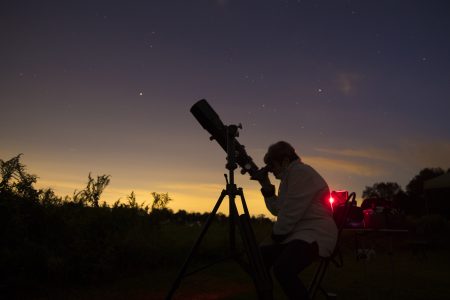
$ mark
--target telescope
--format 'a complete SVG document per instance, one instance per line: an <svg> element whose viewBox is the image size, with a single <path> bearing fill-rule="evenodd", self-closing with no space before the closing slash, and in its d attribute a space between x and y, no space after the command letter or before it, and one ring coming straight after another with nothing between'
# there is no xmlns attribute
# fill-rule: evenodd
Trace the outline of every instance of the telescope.
<svg viewBox="0 0 450 300"><path fill-rule="evenodd" d="M191 108L190 111L194 116L203 128L211 134L210 140L215 140L222 148L227 153L227 139L229 138L228 129L231 125L226 127L218 115L205 99L197 101ZM270 180L269 180L266 167L258 168L251 157L247 153L244 146L238 142L234 137L233 140L235 152L235 161L241 168L241 174L249 173L251 179L259 182L261 186L270 184Z"/></svg>
<svg viewBox="0 0 450 300"><path fill-rule="evenodd" d="M186 273L189 264L192 258L213 220L224 198L228 196L229 204L229 247L230 255L226 258L234 258L241 266L246 271L252 276L258 294L258 298L264 300L272 300L272 286L270 277L265 266L254 235L250 222L250 214L244 196L242 188L238 188L234 181L234 170L240 165L242 174L248 173L252 180L257 180L263 186L271 183L268 177L267 167L259 169L247 153L244 146L239 143L236 139L238 135L238 129L243 127L240 125L224 125L217 114L206 100L202 99L193 105L190 111L205 130L211 134L210 139L217 141L227 154L227 162L226 167L229 171L229 179L225 173L226 185L226 189L222 190L221 194L203 226L202 230L171 288L165 300L171 300L173 295L180 284L183 277L187 276L204 269L214 263L201 267L193 271ZM244 252L248 260L243 260L242 256L242 251L238 251L236 241L236 229L238 229L243 242ZM240 198L244 214L239 214L237 206L235 202L238 195ZM225 260L221 259L215 263Z"/></svg>

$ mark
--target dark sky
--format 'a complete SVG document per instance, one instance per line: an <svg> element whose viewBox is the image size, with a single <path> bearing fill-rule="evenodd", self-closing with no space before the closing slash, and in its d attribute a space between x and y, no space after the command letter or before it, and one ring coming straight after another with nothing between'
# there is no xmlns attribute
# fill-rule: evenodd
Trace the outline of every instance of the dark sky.
<svg viewBox="0 0 450 300"><path fill-rule="evenodd" d="M198 99L206 98L225 123L243 123L240 139L259 166L268 144L284 139L293 144L304 161L317 169L328 181L332 189L347 189L360 195L364 187L380 181L395 181L404 187L423 167L450 167L450 59L450 1L397 1L281 0L80 1L2 1L0 5L0 158L6 160L21 152L30 172L39 175L39 186L52 187L63 196L83 187L88 173L112 175L104 200L114 201L135 190L139 201L150 201L150 192L168 192L175 199L171 208L208 211L224 186L225 154L209 137L188 111ZM258 194L258 187L246 177L238 177L238 184L245 188L251 213L267 213Z"/></svg>

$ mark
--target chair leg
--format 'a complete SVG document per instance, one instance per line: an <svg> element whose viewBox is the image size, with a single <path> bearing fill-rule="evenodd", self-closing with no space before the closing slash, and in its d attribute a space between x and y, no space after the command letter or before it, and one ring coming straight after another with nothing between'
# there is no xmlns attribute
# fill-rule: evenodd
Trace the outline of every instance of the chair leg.
<svg viewBox="0 0 450 300"><path fill-rule="evenodd" d="M325 271L326 271L327 264L325 259L321 259L318 266L317 267L314 274L309 286L308 291L310 299L314 299L315 295L316 295L317 289L320 289L322 279L323 279Z"/></svg>
<svg viewBox="0 0 450 300"><path fill-rule="evenodd" d="M355 200L356 195L353 191L348 197L344 205L344 214L332 215L335 221L338 229L338 234L337 239L336 246L331 256L326 258L321 258L318 266L311 281L308 291L310 299L314 299L318 289L324 294L327 299L336 299L337 295L333 293L326 292L322 286L322 281L325 275L329 265L330 261L333 261L337 267L343 267L343 262L341 254L338 248L340 237L341 232L344 227L348 217L350 210L350 206ZM339 255L337 260L335 260L336 255Z"/></svg>

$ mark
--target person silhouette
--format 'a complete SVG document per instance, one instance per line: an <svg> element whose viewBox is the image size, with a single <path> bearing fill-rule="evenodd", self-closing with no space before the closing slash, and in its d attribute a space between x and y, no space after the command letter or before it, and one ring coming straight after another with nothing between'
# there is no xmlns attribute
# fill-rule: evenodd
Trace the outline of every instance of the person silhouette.
<svg viewBox="0 0 450 300"><path fill-rule="evenodd" d="M275 186L270 183L263 185L261 189L267 209L277 218L273 226L271 235L260 244L260 251L269 273L272 269L274 276L289 299L309 299L307 289L298 277L299 273L312 263L319 256L330 256L336 244L338 232L332 213L331 207L328 201L330 193L327 183L318 172L308 165L302 162L292 146L288 142L280 141L270 146L264 157L265 169L273 174L280 182L277 195L275 191Z"/></svg>

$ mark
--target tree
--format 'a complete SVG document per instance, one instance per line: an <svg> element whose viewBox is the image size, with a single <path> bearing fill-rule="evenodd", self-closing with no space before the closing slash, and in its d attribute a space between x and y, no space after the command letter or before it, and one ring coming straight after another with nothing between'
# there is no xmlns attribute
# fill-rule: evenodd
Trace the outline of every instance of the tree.
<svg viewBox="0 0 450 300"><path fill-rule="evenodd" d="M90 203L93 207L98 207L100 197L106 187L110 181L110 175L105 175L97 176L97 181L91 177L91 173L89 173L88 178L88 182L85 189L78 192L75 190L73 199L74 201L82 204L86 203Z"/></svg>
<svg viewBox="0 0 450 300"><path fill-rule="evenodd" d="M372 198L378 198L385 199L389 201L393 201L398 194L402 192L403 192L401 188L397 183L393 182L381 182L373 184L371 187L367 186L366 186L362 194L363 199Z"/></svg>
<svg viewBox="0 0 450 300"><path fill-rule="evenodd" d="M21 153L7 161L0 160L0 173L1 177L0 188L0 192L4 191L8 191L19 194L19 196L31 198L36 198L39 193L33 186L37 179L37 176L27 173L24 165L20 163Z"/></svg>
<svg viewBox="0 0 450 300"><path fill-rule="evenodd" d="M11 188L11 183L9 182L15 179L15 174L19 172L23 167L20 163L20 156L23 154L20 154L7 161L4 161L0 159L0 171L2 179L0 183L0 189L2 190L6 190Z"/></svg>
<svg viewBox="0 0 450 300"><path fill-rule="evenodd" d="M132 191L127 197L128 202L127 206L130 208L135 209L140 212L143 213L147 214L148 212L148 205L144 207L145 202L143 202L140 204L138 204L134 191Z"/></svg>
<svg viewBox="0 0 450 300"><path fill-rule="evenodd" d="M44 206L58 206L63 204L63 202L62 198L56 195L54 191L50 188L46 188L48 189L41 189L39 192L39 196L38 198L40 203Z"/></svg>
<svg viewBox="0 0 450 300"><path fill-rule="evenodd" d="M167 207L168 203L173 199L169 197L168 193L160 193L152 192L153 200L153 202L151 208L151 213L152 219L155 223L160 224L161 224L170 220L173 216L173 211Z"/></svg>
<svg viewBox="0 0 450 300"><path fill-rule="evenodd" d="M139 208L140 208L138 204L137 203L136 197L134 191L132 191L130 195L127 196L128 204L129 207L138 209Z"/></svg>
<svg viewBox="0 0 450 300"><path fill-rule="evenodd" d="M424 190L423 186L425 181L436 177L444 174L444 170L440 168L424 168L410 181L406 187L406 191L409 198L406 210L409 213L417 215L421 215L425 214L426 210Z"/></svg>
<svg viewBox="0 0 450 300"><path fill-rule="evenodd" d="M153 200L154 198L152 205L152 211L155 210L162 210L167 209L167 206L169 202L173 200L173 199L169 197L168 193L160 193L152 192Z"/></svg>
<svg viewBox="0 0 450 300"><path fill-rule="evenodd" d="M410 181L406 187L406 191L409 196L414 197L422 197L423 195L423 186L424 182L428 180L444 174L444 170L440 168L424 168Z"/></svg>

